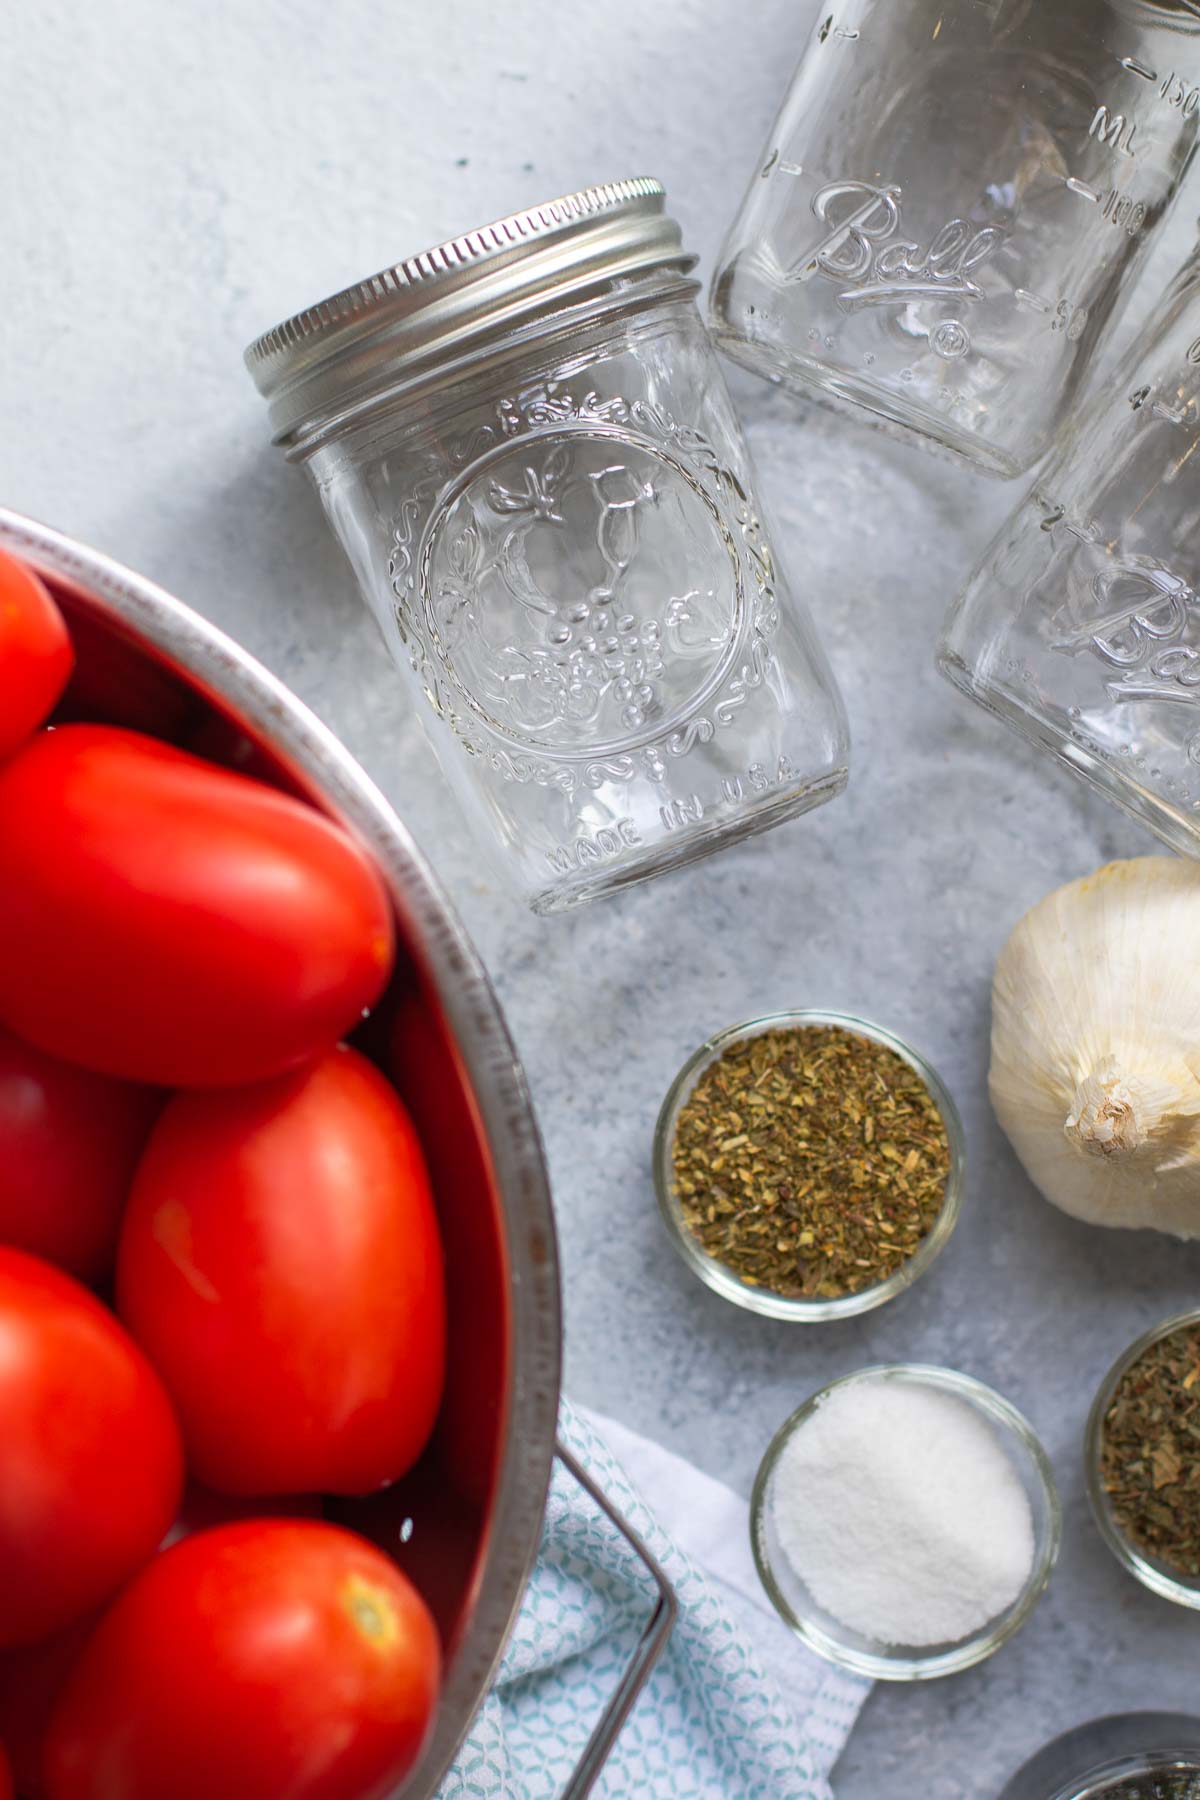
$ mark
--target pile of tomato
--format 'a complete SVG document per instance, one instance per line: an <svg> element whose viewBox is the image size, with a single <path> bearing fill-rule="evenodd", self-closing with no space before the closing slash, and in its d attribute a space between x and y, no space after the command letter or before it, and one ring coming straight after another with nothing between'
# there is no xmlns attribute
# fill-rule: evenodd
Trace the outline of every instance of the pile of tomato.
<svg viewBox="0 0 1200 1800"><path fill-rule="evenodd" d="M147 734L84 720L46 726L73 675L73 641L52 597L30 568L0 554L0 1800L342 1800L380 1800L415 1762L437 1703L440 1655L436 1626L415 1587L378 1547L322 1517L322 1496L366 1496L399 1479L421 1456L440 1404L446 1348L442 1249L421 1146L399 1096L371 1062L344 1041L382 994L395 956L390 905L375 868L351 837L295 798Z"/></svg>

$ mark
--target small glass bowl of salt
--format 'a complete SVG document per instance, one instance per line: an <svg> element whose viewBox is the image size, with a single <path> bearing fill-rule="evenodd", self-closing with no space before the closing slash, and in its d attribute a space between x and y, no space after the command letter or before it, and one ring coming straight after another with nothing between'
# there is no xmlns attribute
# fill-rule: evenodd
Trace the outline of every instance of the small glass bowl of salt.
<svg viewBox="0 0 1200 1800"><path fill-rule="evenodd" d="M1032 1428L1011 1404L985 1385L961 1373L919 1364L870 1366L832 1383L800 1406L776 1433L759 1468L751 1505L751 1544L763 1587L783 1619L804 1642L830 1661L872 1678L911 1682L959 1672L990 1656L1024 1624L1049 1580L1061 1539L1061 1510L1048 1458Z"/></svg>

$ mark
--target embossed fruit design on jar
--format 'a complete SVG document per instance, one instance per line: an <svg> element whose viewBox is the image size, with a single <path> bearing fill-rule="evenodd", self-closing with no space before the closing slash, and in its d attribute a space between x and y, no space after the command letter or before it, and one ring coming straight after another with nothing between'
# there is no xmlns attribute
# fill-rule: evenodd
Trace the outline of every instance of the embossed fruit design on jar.
<svg viewBox="0 0 1200 1800"><path fill-rule="evenodd" d="M785 587L757 504L747 452L695 302L691 266L658 184L642 178L584 191L494 224L397 266L267 333L246 354L282 447L307 467L391 646L416 688L435 749L463 805L535 911L559 911L658 873L811 808L846 783L847 734L840 700L803 608Z"/></svg>

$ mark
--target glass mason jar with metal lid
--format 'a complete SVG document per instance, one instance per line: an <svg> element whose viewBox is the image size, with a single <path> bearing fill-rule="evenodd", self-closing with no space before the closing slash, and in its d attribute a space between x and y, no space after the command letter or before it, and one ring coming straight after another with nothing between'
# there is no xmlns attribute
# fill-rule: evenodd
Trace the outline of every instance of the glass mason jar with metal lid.
<svg viewBox="0 0 1200 1800"><path fill-rule="evenodd" d="M1033 464L1065 413L1118 301L1127 293L1194 155L1200 118L1200 4L1195 0L832 0L816 14L816 25L720 258L711 299L719 346L757 371L861 408L993 473L1010 477Z"/></svg>
<svg viewBox="0 0 1200 1800"><path fill-rule="evenodd" d="M694 299L693 265L656 181L637 179L585 190L487 226L386 270L266 333L246 353L252 375L268 403L276 442L308 471L388 640L419 695L436 751L456 793L537 912L556 912L665 870L808 809L840 791L846 780L847 734L841 702L804 610L787 590L755 495L750 460Z"/></svg>

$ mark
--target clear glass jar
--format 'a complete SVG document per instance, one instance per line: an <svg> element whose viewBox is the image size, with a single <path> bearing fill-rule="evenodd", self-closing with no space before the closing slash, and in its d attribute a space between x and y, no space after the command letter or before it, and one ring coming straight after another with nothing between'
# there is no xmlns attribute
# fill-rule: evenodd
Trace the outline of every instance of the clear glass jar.
<svg viewBox="0 0 1200 1800"><path fill-rule="evenodd" d="M691 265L657 183L638 179L574 195L485 228L389 270L267 334L246 354L288 456L304 462L397 658L411 679L440 761L462 803L536 912L556 912L683 863L817 805L846 783L847 734L841 702L804 610L787 590L758 507L747 450L694 299Z"/></svg>
<svg viewBox="0 0 1200 1800"><path fill-rule="evenodd" d="M1200 458L1194 454L1200 441L1200 257L1195 257L1169 290L1162 309L1114 375L1069 429L1059 449L983 558L966 591L950 612L938 657L940 669L965 693L1142 820L1175 848L1200 855Z"/></svg>
<svg viewBox="0 0 1200 1800"><path fill-rule="evenodd" d="M720 347L758 372L850 402L1000 476L1025 470L1046 447L1192 160L1200 111L1200 9L1190 0L835 0L824 8L719 261L710 304Z"/></svg>

